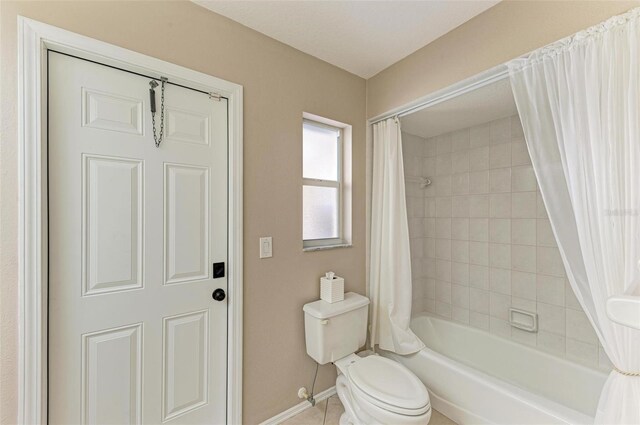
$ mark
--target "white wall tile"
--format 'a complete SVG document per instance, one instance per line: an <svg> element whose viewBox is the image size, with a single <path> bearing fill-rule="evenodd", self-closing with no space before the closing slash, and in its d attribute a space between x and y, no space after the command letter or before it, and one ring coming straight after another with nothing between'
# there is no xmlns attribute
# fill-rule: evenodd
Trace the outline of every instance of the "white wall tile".
<svg viewBox="0 0 640 425"><path fill-rule="evenodd" d="M424 303L424 305L425 311L430 312L428 313L436 314L436 312L435 299L426 299Z"/></svg>
<svg viewBox="0 0 640 425"><path fill-rule="evenodd" d="M469 242L467 241L453 240L451 244L451 259L456 262L469 263Z"/></svg>
<svg viewBox="0 0 640 425"><path fill-rule="evenodd" d="M493 218L489 220L489 240L490 242L507 244L511 242L511 219L499 219Z"/></svg>
<svg viewBox="0 0 640 425"><path fill-rule="evenodd" d="M451 305L447 303L439 302L441 301L436 301L435 305L436 309L436 314L443 317L447 318L451 318Z"/></svg>
<svg viewBox="0 0 640 425"><path fill-rule="evenodd" d="M451 239L451 218L446 218L437 218L436 221L436 230L435 228L437 238L447 239Z"/></svg>
<svg viewBox="0 0 640 425"><path fill-rule="evenodd" d="M437 198L424 198L424 216L427 217L435 217L436 215L436 199L439 199Z"/></svg>
<svg viewBox="0 0 640 425"><path fill-rule="evenodd" d="M485 124L470 128L470 147L471 149L484 146L488 146L490 143L490 135L491 137L490 128L490 123Z"/></svg>
<svg viewBox="0 0 640 425"><path fill-rule="evenodd" d="M413 217L424 217L424 201L422 197L407 197L407 209L408 217L412 218Z"/></svg>
<svg viewBox="0 0 640 425"><path fill-rule="evenodd" d="M425 284L426 278L414 278L412 281L412 295L414 300L417 299L421 299L425 297Z"/></svg>
<svg viewBox="0 0 640 425"><path fill-rule="evenodd" d="M535 347L537 343L537 334L533 332L530 332L516 328L511 328L511 338L515 341L530 346Z"/></svg>
<svg viewBox="0 0 640 425"><path fill-rule="evenodd" d="M461 151L451 153L451 169L452 173L461 173L469 171L469 150L463 150Z"/></svg>
<svg viewBox="0 0 640 425"><path fill-rule="evenodd" d="M565 350L566 340L564 336L549 332L539 331L537 335L537 347L543 350L554 354L561 355L565 355Z"/></svg>
<svg viewBox="0 0 640 425"><path fill-rule="evenodd" d="M610 368L610 364L595 338L595 334L569 286L531 164L518 115L509 118L425 140L412 136L405 136L403 146L406 175L428 175L434 184L422 189L416 182L406 182L407 204L410 231L413 281L413 314L425 311L505 337L595 367ZM538 313L540 332L532 333L513 328L508 323L509 306Z"/></svg>
<svg viewBox="0 0 640 425"><path fill-rule="evenodd" d="M539 218L548 218L547 212L544 203L541 193L538 191L537 193L536 191L536 196L537 208L536 206L537 213L536 217Z"/></svg>
<svg viewBox="0 0 640 425"><path fill-rule="evenodd" d="M489 268L486 266L469 264L469 285L476 288L485 290L489 290Z"/></svg>
<svg viewBox="0 0 640 425"><path fill-rule="evenodd" d="M422 271L422 276L430 278L436 278L436 267L435 258L423 258L421 267ZM412 263L416 264L416 262ZM413 266L412 269L413 271Z"/></svg>
<svg viewBox="0 0 640 425"><path fill-rule="evenodd" d="M453 196L451 200L451 216L458 218L465 218L469 217L469 198L466 196Z"/></svg>
<svg viewBox="0 0 640 425"><path fill-rule="evenodd" d="M458 240L469 240L469 218L452 218L451 227L451 238Z"/></svg>
<svg viewBox="0 0 640 425"><path fill-rule="evenodd" d="M451 197L436 197L436 217L451 217L452 209L452 201Z"/></svg>
<svg viewBox="0 0 640 425"><path fill-rule="evenodd" d="M536 247L532 246L520 245L512 245L512 255L511 260L513 269L519 271L535 273L536 271L537 256Z"/></svg>
<svg viewBox="0 0 640 425"><path fill-rule="evenodd" d="M511 160L511 165L513 166L530 165L531 163L530 157L525 143L520 142L516 142L511 144L512 147L511 152L512 155Z"/></svg>
<svg viewBox="0 0 640 425"><path fill-rule="evenodd" d="M471 311L487 314L489 313L489 292L481 289L470 287L469 290L469 307Z"/></svg>
<svg viewBox="0 0 640 425"><path fill-rule="evenodd" d="M405 188L406 196L415 196L417 197L422 196L422 191L417 183L409 182L405 181Z"/></svg>
<svg viewBox="0 0 640 425"><path fill-rule="evenodd" d="M489 165L491 169L498 168L511 167L511 143L503 143L505 144L493 145L490 147L489 160Z"/></svg>
<svg viewBox="0 0 640 425"><path fill-rule="evenodd" d="M511 300L511 304L512 308L514 308L534 313L538 312L537 311L537 305L536 301L515 296L512 295Z"/></svg>
<svg viewBox="0 0 640 425"><path fill-rule="evenodd" d="M489 191L492 193L504 193L511 192L511 168L499 168L490 170L489 175Z"/></svg>
<svg viewBox="0 0 640 425"><path fill-rule="evenodd" d="M425 283L424 294L423 292L424 297L432 299L435 299L436 289L436 280L431 278L425 278Z"/></svg>
<svg viewBox="0 0 640 425"><path fill-rule="evenodd" d="M512 271L511 277L512 281L511 286L513 296L531 300L536 300L537 296L536 279L536 274L532 273L528 273L516 271Z"/></svg>
<svg viewBox="0 0 640 425"><path fill-rule="evenodd" d="M439 154L436 158L436 176L445 175L450 175L452 172L452 161L450 152L445 154Z"/></svg>
<svg viewBox="0 0 640 425"><path fill-rule="evenodd" d="M432 237L432 238L436 236L436 219L434 218L425 218L423 222L424 230L425 237Z"/></svg>
<svg viewBox="0 0 640 425"><path fill-rule="evenodd" d="M482 265L487 266L489 263L489 248L488 243L484 242L469 242L469 264Z"/></svg>
<svg viewBox="0 0 640 425"><path fill-rule="evenodd" d="M424 217L426 217L431 218L436 217L436 204L437 198L425 198L424 201Z"/></svg>
<svg viewBox="0 0 640 425"><path fill-rule="evenodd" d="M526 245L536 245L536 219L511 219L511 241L513 244Z"/></svg>
<svg viewBox="0 0 640 425"><path fill-rule="evenodd" d="M478 218L484 218L489 217L489 195L469 195L469 217Z"/></svg>
<svg viewBox="0 0 640 425"><path fill-rule="evenodd" d="M588 344L580 341L568 338L566 340L566 354L568 358L574 359L582 363L584 363L590 366L598 366L598 349L597 345Z"/></svg>
<svg viewBox="0 0 640 425"><path fill-rule="evenodd" d="M489 227L489 219L485 218L469 218L469 240L471 241L484 242L488 241Z"/></svg>
<svg viewBox="0 0 640 425"><path fill-rule="evenodd" d="M470 311L470 325L473 327L484 330L489 330L489 315L472 311Z"/></svg>
<svg viewBox="0 0 640 425"><path fill-rule="evenodd" d="M470 265L467 263L452 262L452 272L451 270L452 275L451 279L453 283L462 285L467 286L469 285L469 269Z"/></svg>
<svg viewBox="0 0 640 425"><path fill-rule="evenodd" d="M421 157L417 156L408 156L404 161L404 168L405 176L418 176L422 175L422 168L423 162Z"/></svg>
<svg viewBox="0 0 640 425"><path fill-rule="evenodd" d="M465 195L469 193L469 173L461 173L459 174L454 174L452 177L452 183L451 190L453 195L458 195L463 194Z"/></svg>
<svg viewBox="0 0 640 425"><path fill-rule="evenodd" d="M490 149L488 146L471 149L469 152L469 171L479 171L488 170L490 165Z"/></svg>
<svg viewBox="0 0 640 425"><path fill-rule="evenodd" d="M436 258L442 260L451 260L451 239L436 239Z"/></svg>
<svg viewBox="0 0 640 425"><path fill-rule="evenodd" d="M437 196L446 196L451 195L452 178L450 174L445 175L441 175L436 177L432 184L433 184L435 188L435 192Z"/></svg>
<svg viewBox="0 0 640 425"><path fill-rule="evenodd" d="M491 122L490 133L490 144L495 145L511 142L511 117L501 119L497 120Z"/></svg>
<svg viewBox="0 0 640 425"><path fill-rule="evenodd" d="M508 295L500 294L496 292L491 292L489 295L489 315L492 317L496 317L502 320L509 320L509 309L511 306L511 297Z"/></svg>
<svg viewBox="0 0 640 425"><path fill-rule="evenodd" d="M421 176L426 176L435 175L436 171L436 158L434 157L423 157L422 160L422 172Z"/></svg>
<svg viewBox="0 0 640 425"><path fill-rule="evenodd" d="M613 365L610 359L609 358L601 345L599 345L598 354L599 359L598 360L598 364L600 368L609 371L613 369Z"/></svg>
<svg viewBox="0 0 640 425"><path fill-rule="evenodd" d="M555 237L553 233L549 219L537 219L537 245L541 246L556 247L557 245Z"/></svg>
<svg viewBox="0 0 640 425"><path fill-rule="evenodd" d="M437 142L436 137L433 137L426 140L423 147L423 156L428 157L435 157L437 154L437 150L436 146Z"/></svg>
<svg viewBox="0 0 640 425"><path fill-rule="evenodd" d="M492 316L490 316L490 332L505 338L511 338L511 327L509 323L505 320Z"/></svg>
<svg viewBox="0 0 640 425"><path fill-rule="evenodd" d="M414 239L410 239L410 250L411 258L421 258L425 255L424 254L423 250L424 246L423 238L412 238Z"/></svg>
<svg viewBox="0 0 640 425"><path fill-rule="evenodd" d="M452 320L456 321L457 322L465 324L469 324L469 313L470 313L468 308L464 308L453 306L452 309Z"/></svg>
<svg viewBox="0 0 640 425"><path fill-rule="evenodd" d="M539 327L540 331L550 332L564 336L566 334L565 325L565 309L561 307L538 302L537 305L537 309L539 320Z"/></svg>
<svg viewBox="0 0 640 425"><path fill-rule="evenodd" d="M567 308L578 310L582 310L582 309L568 280L569 279L564 279L565 283L565 304Z"/></svg>
<svg viewBox="0 0 640 425"><path fill-rule="evenodd" d="M423 221L425 221L421 218L409 218L408 221L410 236L410 237L415 238L419 238L424 237L424 228Z"/></svg>
<svg viewBox="0 0 640 425"><path fill-rule="evenodd" d="M452 152L462 151L466 150L467 152L469 149L470 132L468 128L453 132L451 135L452 148Z"/></svg>
<svg viewBox="0 0 640 425"><path fill-rule="evenodd" d="M502 244L490 243L489 248L489 265L492 267L502 268L507 269L511 269L511 244Z"/></svg>
<svg viewBox="0 0 640 425"><path fill-rule="evenodd" d="M485 194L489 192L489 170L485 170L483 171L475 171L469 173L469 183L468 187L471 194Z"/></svg>
<svg viewBox="0 0 640 425"><path fill-rule="evenodd" d="M507 295L511 295L511 271L506 269L494 268L490 268L489 273L490 285L490 289L493 293L497 293Z"/></svg>
<svg viewBox="0 0 640 425"><path fill-rule="evenodd" d="M402 145L403 157L411 156L412 157L420 157L424 156L424 145L425 139L419 137L411 134L402 132Z"/></svg>
<svg viewBox="0 0 640 425"><path fill-rule="evenodd" d="M451 262L444 260L436 260L436 279L448 282L452 281L451 280Z"/></svg>
<svg viewBox="0 0 640 425"><path fill-rule="evenodd" d="M566 337L586 343L595 345L599 343L595 332L585 313L581 311L573 310L566 310Z"/></svg>
<svg viewBox="0 0 640 425"><path fill-rule="evenodd" d="M522 125L520 118L518 114L511 116L511 139L514 140L524 140L524 135Z"/></svg>
<svg viewBox="0 0 640 425"><path fill-rule="evenodd" d="M445 153L452 153L452 146L451 133L446 133L448 134L443 134L436 137L436 147L438 155Z"/></svg>
<svg viewBox="0 0 640 425"><path fill-rule="evenodd" d="M557 277L542 275L538 274L536 283L537 287L538 300L545 303L560 306L565 306L565 279Z"/></svg>
<svg viewBox="0 0 640 425"><path fill-rule="evenodd" d="M451 299L452 305L459 307L466 308L464 309L469 309L469 287L460 285L453 284L451 287Z"/></svg>
<svg viewBox="0 0 640 425"><path fill-rule="evenodd" d="M536 218L537 204L536 196L536 192L520 192L516 193L513 193L511 198L512 204L512 218Z"/></svg>
<svg viewBox="0 0 640 425"><path fill-rule="evenodd" d="M490 194L489 217L494 218L511 218L511 208L512 210L511 199L512 196L509 192L504 194Z"/></svg>
<svg viewBox="0 0 640 425"><path fill-rule="evenodd" d="M513 192L535 191L537 188L537 181L533 169L531 165L527 165L525 166L513 167L511 176L512 180L511 188Z"/></svg>
<svg viewBox="0 0 640 425"><path fill-rule="evenodd" d="M442 302L451 304L451 283L439 280L436 280L436 300Z"/></svg>
<svg viewBox="0 0 640 425"><path fill-rule="evenodd" d="M545 247L537 247L537 272L541 274L563 277L565 276L564 268L560 254L557 248Z"/></svg>

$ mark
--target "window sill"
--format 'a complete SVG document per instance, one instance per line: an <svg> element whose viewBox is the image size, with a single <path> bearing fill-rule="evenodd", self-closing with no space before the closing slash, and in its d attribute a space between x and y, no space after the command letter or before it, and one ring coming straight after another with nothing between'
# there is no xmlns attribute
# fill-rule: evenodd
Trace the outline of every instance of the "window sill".
<svg viewBox="0 0 640 425"><path fill-rule="evenodd" d="M341 244L328 245L320 246L315 246L305 247L303 248L303 252L310 252L317 251L334 249L341 248L348 248L352 247L352 244L348 243L343 243Z"/></svg>

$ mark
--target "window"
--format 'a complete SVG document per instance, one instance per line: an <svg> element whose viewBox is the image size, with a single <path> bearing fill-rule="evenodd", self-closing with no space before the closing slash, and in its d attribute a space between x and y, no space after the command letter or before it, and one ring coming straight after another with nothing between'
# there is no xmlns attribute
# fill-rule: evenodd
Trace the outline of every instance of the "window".
<svg viewBox="0 0 640 425"><path fill-rule="evenodd" d="M307 249L326 247L341 246L348 243L345 235L344 198L345 194L344 185L344 162L345 142L344 138L345 128L323 122L307 119L303 119L303 246Z"/></svg>

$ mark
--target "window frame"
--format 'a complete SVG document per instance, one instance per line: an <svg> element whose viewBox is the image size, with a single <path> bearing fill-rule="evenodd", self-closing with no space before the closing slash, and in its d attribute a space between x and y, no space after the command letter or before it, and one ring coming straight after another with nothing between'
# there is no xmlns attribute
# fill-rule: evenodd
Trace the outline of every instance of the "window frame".
<svg viewBox="0 0 640 425"><path fill-rule="evenodd" d="M337 237L333 238L304 239L304 217L302 218L303 222L303 248L307 250L344 246L347 244L344 235L344 197L343 193L344 157L343 153L344 149L344 128L329 124L305 117L304 116L302 125L303 133L302 143L303 151L303 164L304 162L304 128L306 125L333 130L338 132L337 148L337 181L331 180L308 178L304 178L304 167L302 182L303 194L305 186L322 187L329 187L337 189L337 216L338 222ZM303 210L304 208L304 195L303 197Z"/></svg>

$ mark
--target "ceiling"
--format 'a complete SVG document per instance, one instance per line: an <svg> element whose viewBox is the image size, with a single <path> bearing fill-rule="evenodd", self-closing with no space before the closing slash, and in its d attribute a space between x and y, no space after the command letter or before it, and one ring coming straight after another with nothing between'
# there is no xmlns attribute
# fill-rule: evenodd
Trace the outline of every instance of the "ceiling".
<svg viewBox="0 0 640 425"><path fill-rule="evenodd" d="M509 79L505 78L496 82L419 111L401 118L402 131L425 138L431 137L457 130L470 127L513 115L517 113Z"/></svg>
<svg viewBox="0 0 640 425"><path fill-rule="evenodd" d="M192 0L197 4L304 52L365 78L371 77L396 62L476 16L499 2L499 0L437 0L409 1L397 0L375 1L340 0L328 1L300 0L294 1L248 0Z"/></svg>

